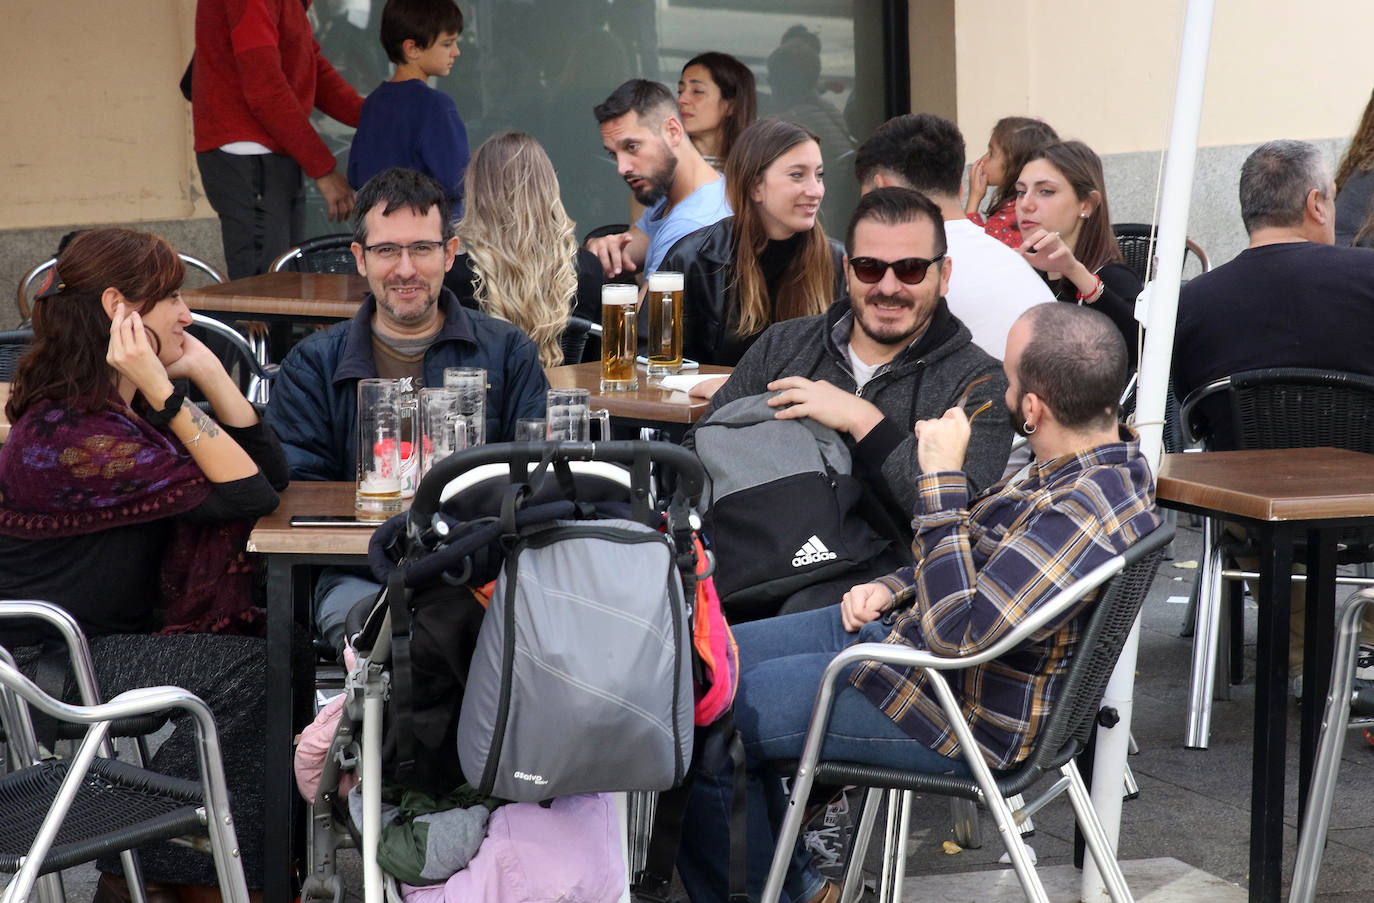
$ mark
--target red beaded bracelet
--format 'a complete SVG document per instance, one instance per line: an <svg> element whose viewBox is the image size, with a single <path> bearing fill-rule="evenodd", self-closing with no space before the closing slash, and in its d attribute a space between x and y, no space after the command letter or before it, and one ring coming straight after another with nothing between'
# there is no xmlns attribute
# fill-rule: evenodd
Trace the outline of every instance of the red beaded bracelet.
<svg viewBox="0 0 1374 903"><path fill-rule="evenodd" d="M1102 279L1099 274L1094 277L1096 281L1094 288L1090 292L1086 294L1080 292L1076 295L1078 302L1091 303L1097 299L1102 293L1105 287Z"/></svg>

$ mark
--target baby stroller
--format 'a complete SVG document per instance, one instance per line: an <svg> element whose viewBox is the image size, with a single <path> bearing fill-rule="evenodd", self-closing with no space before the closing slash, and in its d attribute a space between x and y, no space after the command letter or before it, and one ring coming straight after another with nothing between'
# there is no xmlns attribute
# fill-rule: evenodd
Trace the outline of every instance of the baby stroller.
<svg viewBox="0 0 1374 903"><path fill-rule="evenodd" d="M691 759L694 705L692 614L698 571L709 572L693 533L704 476L693 453L668 443L623 441L602 443L516 443L479 446L442 459L419 483L411 509L380 526L371 542L370 565L385 587L373 604L355 610L348 629L356 659L348 673L342 710L310 810L310 870L302 887L302 900L340 900L343 891L334 867L336 849L356 843L361 852L366 903L399 898L397 885L377 864L382 784L439 793L465 781L496 798L534 802L576 793L663 791L682 782ZM355 829L339 784L348 770L359 777L361 830ZM636 793L630 813L631 833L647 844L646 793ZM658 505L652 491L654 470L672 475L674 490ZM495 580L489 607L483 609L479 590ZM629 850L629 861L643 860L644 850Z"/></svg>

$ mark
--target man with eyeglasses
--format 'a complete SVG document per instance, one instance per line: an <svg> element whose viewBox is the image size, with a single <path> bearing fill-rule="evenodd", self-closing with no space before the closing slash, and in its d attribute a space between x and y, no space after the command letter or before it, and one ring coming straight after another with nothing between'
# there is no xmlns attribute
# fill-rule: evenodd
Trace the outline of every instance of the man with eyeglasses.
<svg viewBox="0 0 1374 903"><path fill-rule="evenodd" d="M285 357L273 385L266 418L283 442L292 480L348 481L354 479L357 381L364 378L411 379L413 387L442 386L445 367L480 367L487 371L488 386L484 416L487 442L511 441L518 418L543 418L548 383L539 362L536 346L520 329L506 322L462 307L442 281L457 252L446 191L435 179L413 170L393 168L378 173L359 190L353 216L355 260L371 289L355 317L308 337ZM327 569L316 584L317 624L321 635L338 649L342 645L345 615L356 601L377 591L365 569Z"/></svg>
<svg viewBox="0 0 1374 903"><path fill-rule="evenodd" d="M998 361L973 344L969 330L950 312L944 300L953 266L947 254L941 209L918 192L894 186L875 190L861 197L851 217L846 236L849 297L836 301L825 314L781 322L768 328L713 395L705 419L725 404L749 396L776 391L769 403L781 418L810 418L846 436L854 460L854 473L874 498L864 515L878 532L908 543L919 472L914 424L938 416L962 400L971 414L987 400L996 405L1007 387ZM972 493L989 487L1002 475L1009 453L1012 432L1004 416L984 416L973 421L965 470Z"/></svg>

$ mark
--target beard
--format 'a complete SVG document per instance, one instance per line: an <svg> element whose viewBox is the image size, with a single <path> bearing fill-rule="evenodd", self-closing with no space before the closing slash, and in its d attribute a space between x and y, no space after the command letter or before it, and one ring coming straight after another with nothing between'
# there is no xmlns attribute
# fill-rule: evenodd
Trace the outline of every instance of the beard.
<svg viewBox="0 0 1374 903"><path fill-rule="evenodd" d="M665 161L663 167L658 171L647 176L637 176L647 180L647 184L639 189L631 191L637 202L646 207L651 207L661 199L666 196L673 183L677 164L677 159L668 152L665 144Z"/></svg>
<svg viewBox="0 0 1374 903"><path fill-rule="evenodd" d="M1019 413L1020 404L1026 393L1023 392L1018 395L1016 407L1006 409L1008 418L1011 428L1015 434L1028 439L1032 434L1025 429L1025 419Z"/></svg>
<svg viewBox="0 0 1374 903"><path fill-rule="evenodd" d="M862 332L871 340L881 345L890 346L906 346L928 326L929 320L912 328L903 328L899 326L881 327L868 322L868 317L860 316L856 314L855 321ZM871 296L863 301L866 310L876 301L887 301L898 300L908 309L914 309L916 305L911 301L904 299L893 299L886 296Z"/></svg>

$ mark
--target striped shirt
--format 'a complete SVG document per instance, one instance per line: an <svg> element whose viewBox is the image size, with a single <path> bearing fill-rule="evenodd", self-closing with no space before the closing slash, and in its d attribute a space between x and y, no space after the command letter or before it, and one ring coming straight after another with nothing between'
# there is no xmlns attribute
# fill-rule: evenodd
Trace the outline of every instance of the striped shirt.
<svg viewBox="0 0 1374 903"><path fill-rule="evenodd" d="M885 640L950 657L973 654L993 644L1055 594L1152 531L1161 521L1155 509L1153 477L1133 433L1122 427L1122 441L1030 466L1024 478L1001 482L969 504L965 477L960 471L921 474L913 523L915 565L878 580L895 594L893 628ZM1062 618L1047 625L1012 654L947 676L986 761L994 768L1006 768L1026 757L1054 702L1089 607L1100 595L1094 593ZM959 747L922 672L868 662L855 670L851 681L906 733L944 755L954 755Z"/></svg>

